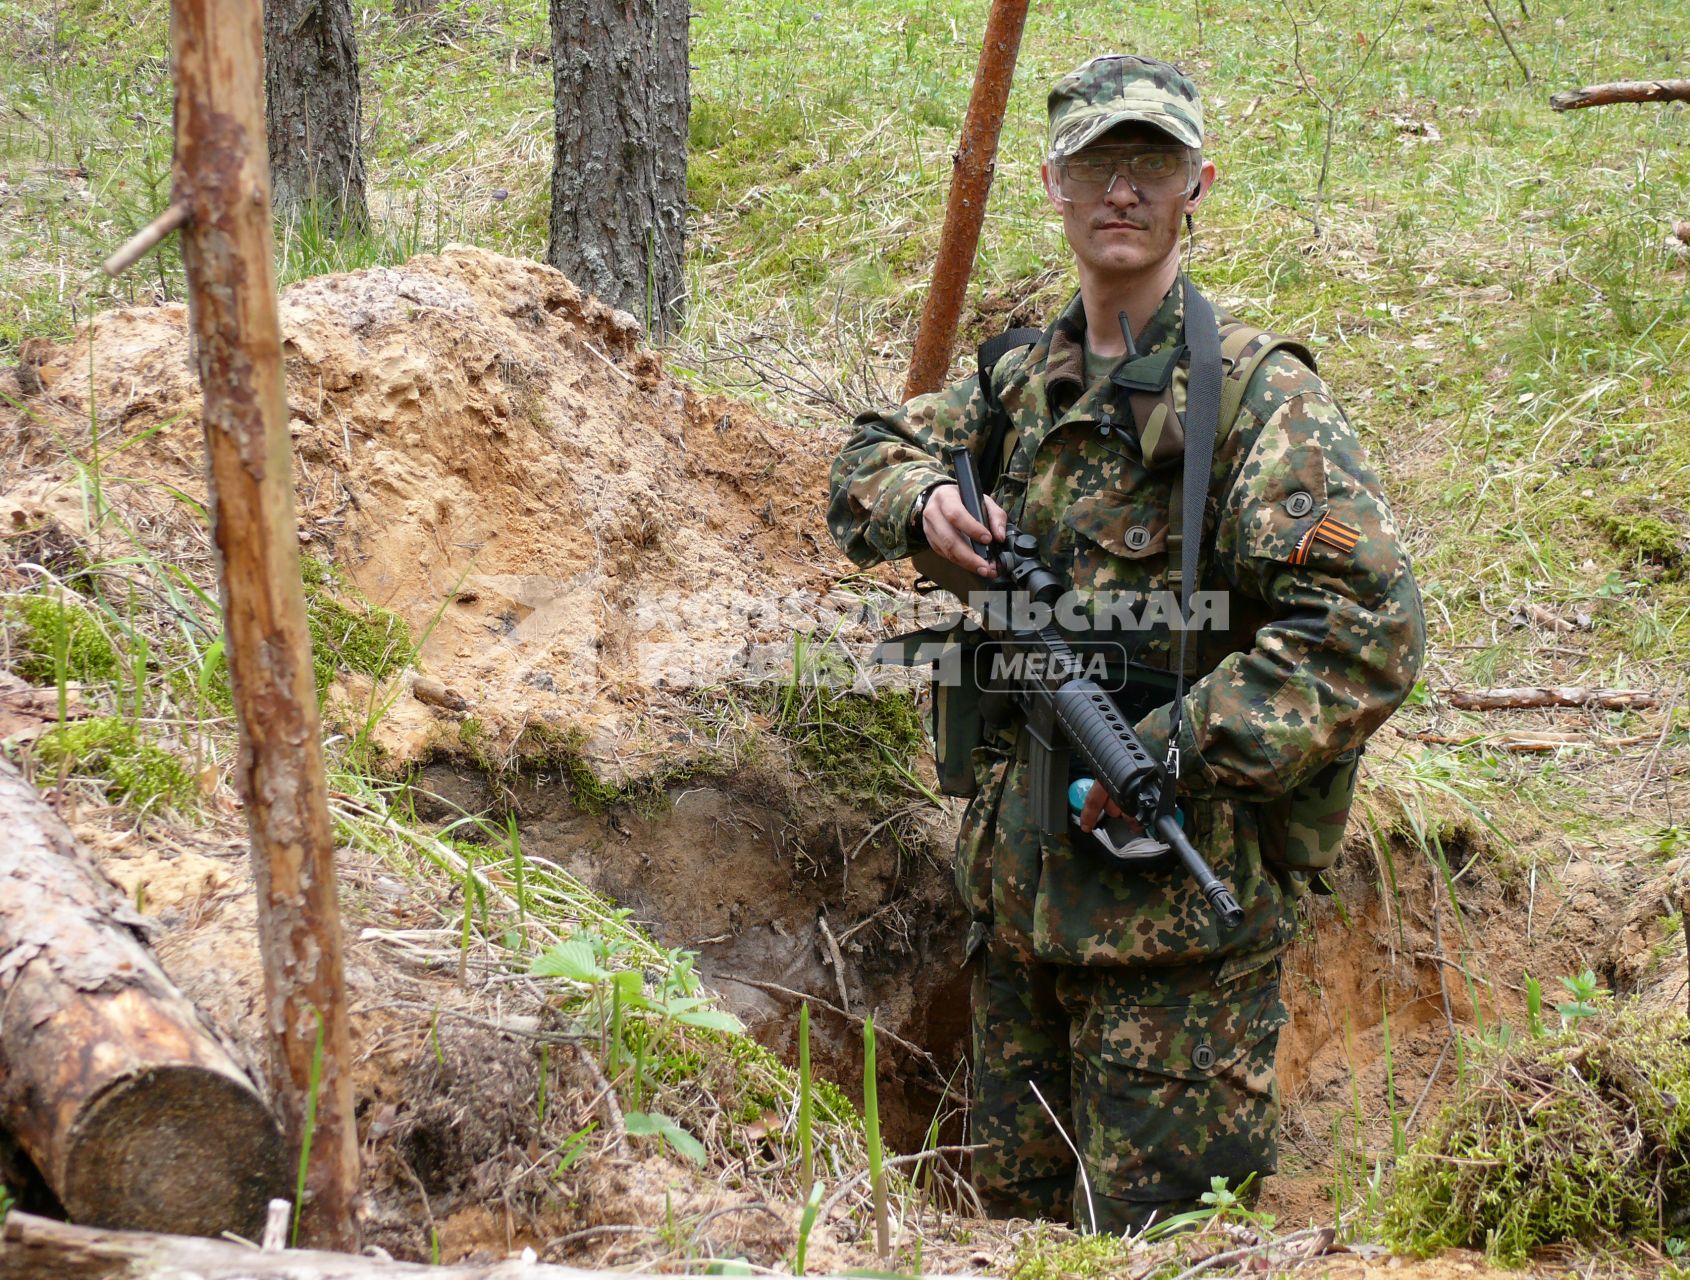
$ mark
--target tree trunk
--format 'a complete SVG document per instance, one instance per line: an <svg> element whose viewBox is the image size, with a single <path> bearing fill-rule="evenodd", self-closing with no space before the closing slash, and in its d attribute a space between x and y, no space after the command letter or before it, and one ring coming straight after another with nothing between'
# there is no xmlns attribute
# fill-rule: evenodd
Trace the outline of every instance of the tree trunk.
<svg viewBox="0 0 1690 1280"><path fill-rule="evenodd" d="M548 260L581 288L642 319L650 333L663 334L679 321L685 292L683 246L685 226L689 93L687 0L550 0L555 96L555 145Z"/></svg>
<svg viewBox="0 0 1690 1280"><path fill-rule="evenodd" d="M235 1062L158 965L141 939L142 922L54 812L10 762L0 755L0 811L8 816L0 850L0 1125L11 1133L73 1218L95 1224L210 1236L228 1230L250 1235L262 1226L267 1200L288 1190L281 1135L271 1114Z"/></svg>
<svg viewBox="0 0 1690 1280"><path fill-rule="evenodd" d="M361 122L357 51L350 0L264 0L264 37L267 132L274 208L289 213L312 201L329 213L332 229L366 225L368 217L360 139Z"/></svg>
<svg viewBox="0 0 1690 1280"><path fill-rule="evenodd" d="M291 1149L300 1150L311 1113L315 1117L303 1215L309 1239L336 1247L356 1247L359 1168L333 842L301 575L276 295L263 110L257 93L262 67L262 24L252 0L175 0L171 11L176 94L175 194L192 209L181 239L203 407L211 527L219 561L227 659L241 737L235 778L251 831L260 949L265 969L265 1009L277 1098Z"/></svg>
<svg viewBox="0 0 1690 1280"><path fill-rule="evenodd" d="M932 284L925 301L903 395L905 401L940 388L947 379L961 311L975 258L995 167L995 158L1028 8L1028 0L992 0L970 99L957 152L953 156L953 174Z"/></svg>

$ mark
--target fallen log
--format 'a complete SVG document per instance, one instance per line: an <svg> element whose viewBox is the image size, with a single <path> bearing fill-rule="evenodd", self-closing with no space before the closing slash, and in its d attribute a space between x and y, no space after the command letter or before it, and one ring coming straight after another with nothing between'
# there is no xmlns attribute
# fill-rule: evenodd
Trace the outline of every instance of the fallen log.
<svg viewBox="0 0 1690 1280"><path fill-rule="evenodd" d="M1649 81L1616 82L1587 86L1579 89L1554 93L1550 99L1551 108L1558 112L1619 103L1659 101L1690 101L1690 79L1665 79Z"/></svg>
<svg viewBox="0 0 1690 1280"><path fill-rule="evenodd" d="M262 1227L267 1200L288 1190L280 1131L262 1099L188 999L171 983L142 940L144 923L46 802L10 762L0 756L0 812L8 816L0 844L0 1125L14 1136L74 1220L212 1236L226 1230L252 1235Z"/></svg>
<svg viewBox="0 0 1690 1280"><path fill-rule="evenodd" d="M513 1259L492 1264L431 1266L382 1260L342 1253L302 1250L263 1251L236 1243L157 1234L127 1233L81 1227L13 1211L0 1234L0 1280L40 1280L44 1275L71 1280L178 1280L187 1275L204 1280L632 1280L659 1280L653 1273L597 1272L568 1266Z"/></svg>
<svg viewBox="0 0 1690 1280"><path fill-rule="evenodd" d="M1452 706L1465 710L1486 710L1563 707L1615 710L1642 710L1659 706L1659 695L1641 690L1561 686L1512 688L1450 689L1443 694Z"/></svg>

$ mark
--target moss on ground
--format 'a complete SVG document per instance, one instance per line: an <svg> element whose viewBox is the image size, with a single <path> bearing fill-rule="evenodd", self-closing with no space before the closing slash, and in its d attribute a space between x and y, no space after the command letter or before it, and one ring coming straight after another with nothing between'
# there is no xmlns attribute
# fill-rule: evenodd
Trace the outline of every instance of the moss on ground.
<svg viewBox="0 0 1690 1280"><path fill-rule="evenodd" d="M1674 573L1683 570L1686 554L1686 545L1690 539L1671 523L1655 516L1635 513L1625 514L1615 511L1603 511L1598 518L1603 532L1615 547Z"/></svg>
<svg viewBox="0 0 1690 1280"><path fill-rule="evenodd" d="M737 1069L736 1074L744 1090L740 1102L745 1114L754 1121L766 1112L783 1110L798 1093L798 1073L764 1046L746 1036L722 1036L720 1042ZM812 1095L816 1117L820 1122L841 1125L861 1136L863 1122L859 1111L843 1091L831 1081L812 1076Z"/></svg>
<svg viewBox="0 0 1690 1280"><path fill-rule="evenodd" d="M801 692L790 686L758 692L757 698L771 720L774 732L790 743L801 766L834 796L852 805L880 808L915 785L915 766L928 750L924 722L911 694L884 689L874 698L821 685Z"/></svg>
<svg viewBox="0 0 1690 1280"><path fill-rule="evenodd" d="M143 739L132 721L114 717L100 717L67 723L46 732L35 745L35 757L48 768L105 779L110 784L106 796L141 809L160 803L179 809L190 807L195 795L195 783L184 762L173 753Z"/></svg>
<svg viewBox="0 0 1690 1280"><path fill-rule="evenodd" d="M1537 1246L1566 1241L1600 1242L1634 1232L1659 1241L1663 1223L1677 1222L1690 1200L1690 1109L1679 1100L1690 1097L1690 1021L1629 1006L1581 1022L1576 1030L1535 1040L1522 1036L1466 1069L1453 1099L1399 1164L1384 1223L1388 1241L1421 1256L1449 1247L1482 1248L1498 1262L1519 1266Z"/></svg>
<svg viewBox="0 0 1690 1280"><path fill-rule="evenodd" d="M1044 1223L1018 1238L1014 1258L1008 1270L1008 1280L1108 1280L1128 1273L1135 1261L1142 1270L1143 1258L1135 1242L1109 1232L1075 1237L1066 1232L1053 1231Z"/></svg>
<svg viewBox="0 0 1690 1280"><path fill-rule="evenodd" d="M114 644L88 609L59 598L37 594L15 598L4 604L4 619L15 627L13 667L17 674L37 685L56 685L61 655L66 679L86 684L110 685L119 679L123 667Z"/></svg>
<svg viewBox="0 0 1690 1280"><path fill-rule="evenodd" d="M324 694L340 671L363 674L379 684L415 662L418 648L404 620L394 613L358 598L331 564L305 556L301 565L306 597L307 621L312 643L314 681L320 697Z"/></svg>

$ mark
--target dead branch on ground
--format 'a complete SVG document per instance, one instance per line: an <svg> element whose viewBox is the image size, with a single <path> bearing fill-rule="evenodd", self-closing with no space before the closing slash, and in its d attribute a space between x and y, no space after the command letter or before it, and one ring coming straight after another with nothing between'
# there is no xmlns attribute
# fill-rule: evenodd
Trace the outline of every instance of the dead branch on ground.
<svg viewBox="0 0 1690 1280"><path fill-rule="evenodd" d="M1665 79L1649 81L1631 81L1604 83L1556 93L1551 96L1549 102L1552 109L1558 112L1623 103L1666 101L1690 101L1690 79Z"/></svg>
<svg viewBox="0 0 1690 1280"><path fill-rule="evenodd" d="M1528 708L1592 708L1608 710L1638 710L1651 709L1659 705L1660 695L1641 690L1563 686L1510 688L1448 689L1443 696L1457 709L1481 711Z"/></svg>
<svg viewBox="0 0 1690 1280"><path fill-rule="evenodd" d="M65 1207L81 1221L213 1235L225 1229L254 1234L264 1223L266 1202L288 1188L281 1133L267 1107L229 1052L162 969L143 940L145 924L47 802L11 763L0 755L0 812L8 816L0 857L0 1126L15 1136Z"/></svg>

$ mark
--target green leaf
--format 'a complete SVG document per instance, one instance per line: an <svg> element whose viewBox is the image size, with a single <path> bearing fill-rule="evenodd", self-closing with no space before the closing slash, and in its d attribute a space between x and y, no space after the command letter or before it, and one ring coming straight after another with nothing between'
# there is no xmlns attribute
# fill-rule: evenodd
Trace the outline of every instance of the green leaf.
<svg viewBox="0 0 1690 1280"><path fill-rule="evenodd" d="M674 1021L683 1025L735 1034L744 1034L744 1025L733 1015L723 1010L703 1009L675 1015Z"/></svg>
<svg viewBox="0 0 1690 1280"><path fill-rule="evenodd" d="M624 1115L624 1127L631 1136L655 1136L666 1142L680 1154L700 1165L705 1163L707 1154L702 1144L687 1130L668 1117L657 1113L630 1111Z"/></svg>
<svg viewBox="0 0 1690 1280"><path fill-rule="evenodd" d="M584 983L595 984L611 977L610 973L598 965L593 947L585 941L573 939L551 946L533 961L530 968L530 975L542 977L561 977Z"/></svg>

